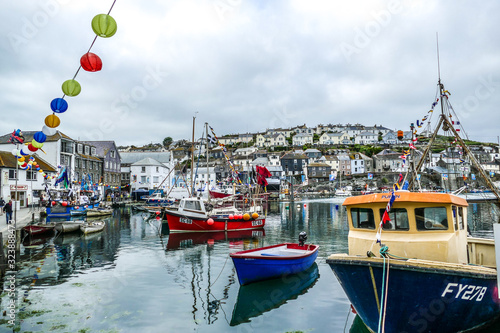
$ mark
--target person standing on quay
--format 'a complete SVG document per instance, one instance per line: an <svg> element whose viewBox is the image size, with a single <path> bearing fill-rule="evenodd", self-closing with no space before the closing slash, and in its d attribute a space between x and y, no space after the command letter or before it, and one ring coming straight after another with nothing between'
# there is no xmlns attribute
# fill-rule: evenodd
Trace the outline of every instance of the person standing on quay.
<svg viewBox="0 0 500 333"><path fill-rule="evenodd" d="M1 196L0 198L0 206L2 209L0 211L0 215L4 214L3 213L3 208L5 204L5 202L3 198Z"/></svg>
<svg viewBox="0 0 500 333"><path fill-rule="evenodd" d="M9 224L12 219L12 211L13 213L12 206L12 200L8 200L10 201L3 206L3 210L6 214L6 223Z"/></svg>

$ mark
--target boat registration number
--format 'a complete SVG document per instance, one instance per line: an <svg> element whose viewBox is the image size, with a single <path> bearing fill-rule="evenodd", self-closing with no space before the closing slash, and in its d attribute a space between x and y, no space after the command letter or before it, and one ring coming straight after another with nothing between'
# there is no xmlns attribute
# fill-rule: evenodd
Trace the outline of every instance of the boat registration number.
<svg viewBox="0 0 500 333"><path fill-rule="evenodd" d="M482 300L487 290L487 287L483 286L468 285L466 284L464 285L456 283L448 283L448 284L440 297L444 297L448 294L451 294L448 296L455 296L454 299L461 299L470 301L474 300L478 302Z"/></svg>
<svg viewBox="0 0 500 333"><path fill-rule="evenodd" d="M192 219L182 217L179 219L181 223L190 224L192 224Z"/></svg>
<svg viewBox="0 0 500 333"><path fill-rule="evenodd" d="M259 220L260 221L252 221L252 226L261 226L262 224L263 223Z"/></svg>

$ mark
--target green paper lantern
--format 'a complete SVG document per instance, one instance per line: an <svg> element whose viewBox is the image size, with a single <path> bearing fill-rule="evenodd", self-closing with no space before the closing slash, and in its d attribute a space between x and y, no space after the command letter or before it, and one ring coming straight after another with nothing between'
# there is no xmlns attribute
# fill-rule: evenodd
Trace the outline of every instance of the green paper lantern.
<svg viewBox="0 0 500 333"><path fill-rule="evenodd" d="M94 32L99 36L105 38L112 37L116 33L117 29L117 24L115 20L109 15L105 14L99 14L94 17L91 24Z"/></svg>
<svg viewBox="0 0 500 333"><path fill-rule="evenodd" d="M71 80L66 80L62 85L62 90L65 95L73 97L73 96L77 96L81 91L81 85L75 80L69 79Z"/></svg>

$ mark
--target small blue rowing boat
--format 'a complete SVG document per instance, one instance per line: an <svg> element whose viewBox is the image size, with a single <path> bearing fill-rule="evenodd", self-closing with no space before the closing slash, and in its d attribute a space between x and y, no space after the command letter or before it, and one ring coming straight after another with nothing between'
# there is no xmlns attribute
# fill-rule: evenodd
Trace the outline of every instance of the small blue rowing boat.
<svg viewBox="0 0 500 333"><path fill-rule="evenodd" d="M236 269L239 281L242 286L253 282L283 277L291 274L295 274L307 270L314 263L318 253L319 245L307 244L303 244L307 237L304 231L299 235L299 244L295 243L285 243L276 245L238 252L230 254Z"/></svg>

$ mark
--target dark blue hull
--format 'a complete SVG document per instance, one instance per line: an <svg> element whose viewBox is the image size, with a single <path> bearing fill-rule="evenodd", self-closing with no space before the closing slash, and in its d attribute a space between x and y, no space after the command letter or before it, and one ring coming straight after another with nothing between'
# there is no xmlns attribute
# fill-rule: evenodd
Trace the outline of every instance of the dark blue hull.
<svg viewBox="0 0 500 333"><path fill-rule="evenodd" d="M385 333L418 332L461 332L477 328L494 320L500 313L496 275L490 270L486 271L468 266L460 268L452 264L448 267L443 263L436 265L417 262L390 260L385 326ZM327 260L351 302L359 315L370 329L377 332L379 324L379 314L383 275L383 260L367 259L344 256L332 256Z"/></svg>
<svg viewBox="0 0 500 333"><path fill-rule="evenodd" d="M72 215L82 215L86 214L86 210L89 208L96 208L99 206L99 202L94 203L86 205L81 206L69 206L71 205L65 206L59 205L46 207L46 212L48 217L68 217Z"/></svg>
<svg viewBox="0 0 500 333"><path fill-rule="evenodd" d="M306 270L314 263L318 254L317 247L316 250L305 256L290 258L275 256L271 256L263 258L249 257L251 258L239 257L235 257L231 255L238 277L240 284L244 285L255 282L260 281L278 278L292 274L296 274Z"/></svg>

